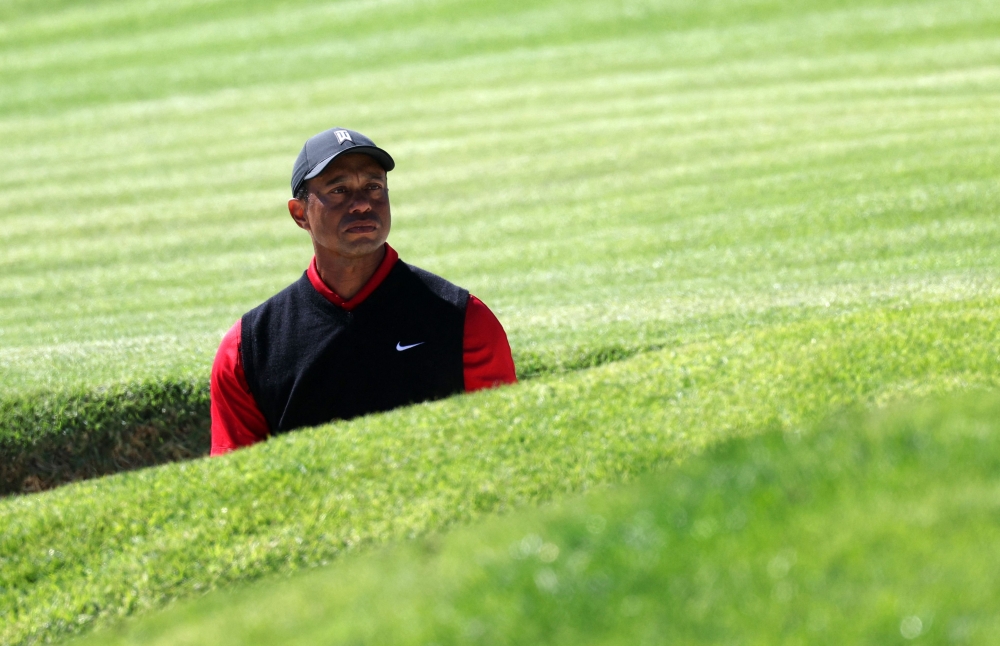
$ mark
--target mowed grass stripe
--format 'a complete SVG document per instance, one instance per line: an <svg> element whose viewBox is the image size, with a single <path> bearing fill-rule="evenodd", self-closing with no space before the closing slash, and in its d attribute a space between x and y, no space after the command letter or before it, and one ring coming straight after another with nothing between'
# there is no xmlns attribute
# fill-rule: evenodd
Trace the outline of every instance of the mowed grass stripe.
<svg viewBox="0 0 1000 646"><path fill-rule="evenodd" d="M579 224L606 230L599 240L587 241L594 233L574 229L565 236L547 235L537 243L544 250L587 257L588 247L612 246L644 229L657 235L639 238L635 255L658 257L684 273L711 273L704 264L685 269L676 254L692 244L704 254L708 245L726 245L727 253L719 259L740 253L756 264L775 263L774 255L751 258L756 249L778 248L792 238L822 238L823 253L831 260L849 260L846 251L874 253L869 235L874 231L885 232L913 251L928 252L899 237L926 233L949 245L968 247L965 237L979 235L996 239L989 204L997 199L996 181L989 178L958 183L925 180L923 168L915 178L897 174L899 186L886 190L861 193L838 199L742 208L738 205L706 215L692 211L689 199L673 200L680 191L660 191L666 213L657 213L651 195L615 204L611 195L594 196L594 200L566 206L566 216ZM276 209L252 218L220 243L221 231L233 225L213 219L203 223L190 216L145 223L141 228L129 220L129 208L119 208L101 225L94 222L85 236L71 226L55 235L24 235L9 259L24 272L3 278L9 290L14 285L23 296L46 293L46 289L67 290L68 286L47 284L27 270L41 269L56 256L62 260L50 270L68 272L89 267L98 259L121 262L156 259L166 263L189 248L190 256L203 255L211 263L214 255L247 254L248 243L271 233L270 249L301 247L302 236ZM406 204L397 226L398 232L428 256L440 256L439 262L449 262L449 270L489 268L511 258L516 250L505 247L483 250L484 259L464 248L448 253L448 248L471 242L481 233L510 236L537 222L542 233L554 235L558 223L546 220L547 205L519 208L491 223L476 222L463 229L453 230L450 216L442 223L428 216L410 214ZM757 181L765 183L759 190L796 178L779 176L731 183L732 190L755 191ZM108 253L106 235L112 232L123 244L119 251ZM188 213L183 201L168 205L169 212ZM614 226L609 211L617 207L624 221ZM204 202L190 201L203 215L208 215ZM961 150L975 159L980 151L974 148ZM144 273L157 273L161 267L152 264ZM94 278L85 273L79 281L84 285ZM44 232L58 232L55 220ZM691 200L699 199L701 191L693 188ZM809 256L804 256L795 263L809 265ZM544 265L538 272L560 273ZM33 282L38 286L31 291L25 288Z"/></svg>
<svg viewBox="0 0 1000 646"><path fill-rule="evenodd" d="M101 50L93 38L74 43L84 60L46 46L40 62L48 62L49 73L72 74L77 83L62 83L50 89L49 93L85 92L98 79L109 77L118 83L112 92L141 91L143 73L155 72L163 80L162 89L179 89L192 84L200 89L203 77L251 82L292 59L304 64L287 68L286 75L315 75L313 62L332 59L359 64L397 63L401 59L450 57L485 50L536 44L545 37L565 41L585 38L606 39L623 31L693 30L705 23L718 27L758 19L765 24L746 27L729 35L734 46L721 53L732 55L756 44L765 34L772 38L772 46L809 44L814 47L861 32L867 46L890 46L902 36L939 38L942 33L955 37L976 34L974 21L997 17L990 3L917 4L909 3L864 9L818 10L812 16L788 18L793 8L775 3L736 8L725 2L701 11L678 4L647 4L647 15L635 15L598 3L573 4L553 3L548 7L524 9L511 4L504 16L486 4L460 5L427 2L406 11L395 10L400 28L387 30L385 24L374 15L351 15L342 11L343 4L319 8L326 14L317 22L304 22L293 28L285 7L278 20L258 15L245 20L252 26L268 25L264 33L255 34L238 24L212 23L192 14L182 32L171 32L171 23L141 22L128 25L133 45L111 33L94 33L116 44L112 60L86 60L88 53ZM178 63L214 54L218 69L199 70L201 78L185 78L184 73L157 67L156 50L167 52ZM795 26L820 34L819 42L805 40ZM911 16L916 12L939 28L935 33ZM885 27L892 24L895 38L886 38ZM189 39L187 48L171 38ZM347 22L354 28L349 32L339 29ZM248 51L249 42L258 46Z"/></svg>
<svg viewBox="0 0 1000 646"><path fill-rule="evenodd" d="M804 107L819 115L849 101L855 110L899 101L910 110L935 104L956 109L973 107L959 90L992 102L996 97L989 90L996 77L995 55L999 45L991 41L978 65L968 60L970 45L952 46L952 66L964 68L933 72L926 66L903 70L877 68L875 75L854 57L833 56L826 59L835 78L811 78L794 59L770 61L753 66L708 66L687 71L649 73L628 70L628 56L616 74L612 69L582 70L558 80L527 78L512 86L513 79L484 80L485 68L505 61L486 61L434 93L415 81L399 81L381 71L384 86L396 81L398 91L414 95L412 104L386 106L378 111L380 129L403 146L403 151L438 151L442 137L476 136L494 139L588 129L587 121L607 114L644 116L660 123L676 125L681 135L696 125L719 127L718 115L772 116L775 121L800 114ZM286 94L306 92L308 99L331 102L340 109L352 108L321 84L314 88L285 84L279 86L217 91L203 96L180 97L164 101L114 104L102 109L68 111L63 117L69 124L53 119L7 117L0 125L9 141L3 156L37 164L51 164L56 177L71 175L58 161L89 161L97 171L149 166L160 158L169 163L195 135L203 143L206 162L226 160L227 144L237 151L278 153L288 124L281 121L259 124L264 129L247 132L247 122L233 118L280 111ZM38 146L38 137L60 131L60 147ZM28 168L12 168L4 183L19 182L29 176ZM363 91L369 78L344 79L345 89ZM112 144L143 143L142 147L123 157ZM424 71L436 77L450 74L453 66L441 64ZM898 53L904 61L923 52L918 49L902 48ZM475 119L467 111L470 107L488 107L488 112ZM150 122L171 124L170 130L149 131ZM704 88L705 77L718 77L720 68L726 77ZM446 119L450 129L442 132L437 121ZM542 133L523 127L535 123ZM537 111L542 104L551 109ZM518 129L508 128L516 120Z"/></svg>
<svg viewBox="0 0 1000 646"><path fill-rule="evenodd" d="M581 104L601 106L607 101L596 102L583 102L579 100L583 97L574 96L571 90L573 83L561 78L558 82L553 82L549 79L534 81L532 75L509 90L502 88L482 88L482 81L472 84L480 89L472 91L481 96L479 103L490 106L491 111L503 107L504 93L515 92L513 98L523 101L525 92L531 92L525 88L538 88L536 92L563 97L566 104L579 107ZM237 92L227 91L220 93L227 105L227 117L232 125L232 110L237 109L241 115L253 111L265 110L272 111L283 107L283 97L289 92L302 91L302 87L288 84L285 88L254 88ZM469 91L455 93L453 89L462 87L462 83L476 79L477 74L463 74L449 89L452 97L434 97L430 103L427 98L423 99L433 111L435 116L441 115L441 98L452 98L451 106L454 116L466 116L462 120L450 119L449 123L454 128L470 127L479 131L490 122L488 118L484 121L470 118L460 107L469 105ZM413 109L419 109L421 103L414 105L409 102L403 105L387 106L378 113L383 129L395 122L401 122L401 135L412 137L415 132L425 136L430 131L439 130L434 122L421 119L420 123L412 124L415 115ZM123 114L119 114L123 109L133 112L140 108L136 115L145 120L158 115L150 114L151 107L145 103L137 104L124 103L120 107L110 106L110 110L106 108L96 115L93 110L82 111L81 116L86 118L85 135L76 135L77 129L70 133L65 133L65 123L60 123L64 139L67 135L71 143L75 137L88 138L95 136L93 120L96 118L102 121L107 120L109 124L120 125ZM928 52L924 56L919 49L901 49L899 59L907 61L917 58L931 58L931 52L940 65L940 55L944 54L946 59L954 59L951 64L967 66L974 64L967 59L971 54L975 57L975 44L965 44L961 46L952 45L949 50L954 52L953 57L937 50ZM23 137L28 137L26 150L22 150L15 146L12 150L21 158L25 154L37 156L45 149L37 147L37 137L43 133L33 132L33 128L25 128L26 124L23 119L15 118L9 121L9 134L13 144ZM616 69L618 75L612 77L613 71L608 69L603 80L599 77L590 83L592 90L618 92L628 90L628 76L626 72L629 61L627 55L624 60L616 59L624 69ZM802 63L796 64L796 60L788 59L777 65L770 63L767 67L771 75L781 79L786 83L790 73L800 77L803 76ZM673 90L683 92L691 90L689 86L696 80L703 83L706 76L712 78L712 67L685 73L671 72L672 75L677 76L682 83L677 83ZM828 57L831 70L842 76L848 71L862 72L865 76L872 73L864 70L865 65L859 63L851 64L851 59L846 60L840 56ZM746 83L760 77L760 69L756 70L757 74L752 73L753 68L737 67L729 73L728 85L735 83ZM164 102L166 108L190 110L206 99L198 97L192 97L185 100L172 99ZM987 50L979 54L985 64L992 65L995 59L996 41L986 41ZM208 130L198 133L203 140L209 134L208 141L217 140L221 142L234 125L239 125L243 122L238 122L218 133L222 136L210 137L214 130ZM454 72L451 65L438 65L436 69L425 70L436 78L449 76L446 72ZM396 82L398 74L390 75L382 72L376 76L375 86ZM670 88L656 77L663 75L662 71L651 79L652 91L661 93ZM883 85L891 83L899 90L906 90L907 81L889 76L882 80ZM345 81L348 87L355 86L359 89L372 82L370 75L365 75L365 82L360 79L352 81L349 76ZM920 80L921 92L931 91L938 83L934 83L931 78ZM858 90L871 93L875 88L864 86L872 83L858 80L856 77L853 81ZM183 124L174 124L175 128L170 128L171 136L175 141L184 130L176 131ZM415 90L423 90L422 95L427 92L416 83L411 82L407 84ZM261 95L270 99L269 105L259 105ZM827 91L842 92L844 88L827 86ZM961 79L955 79L955 71L947 72L952 78L951 86ZM877 62L878 58L871 58L866 66L870 67ZM966 71L964 82L974 81ZM900 75L901 70L890 70L896 76ZM60 115L72 119L73 112L71 111L66 115ZM49 161L58 161L64 158L57 156ZM377 80L380 76L386 80L380 84ZM108 150L108 146L100 146L98 150ZM502 80L510 84L513 79L507 78ZM727 98L724 94L718 97L722 101ZM927 70L925 66L920 72L926 74ZM545 100L544 96L530 98ZM593 71L588 71L587 75L593 77ZM163 138L163 134L156 135L156 138ZM232 137L228 143L233 144L232 139L240 140ZM86 158L91 160L93 152ZM504 61L490 61L494 64ZM431 116L429 115L420 115L418 111L416 116ZM989 79L979 79L981 83ZM237 108L237 104L242 104L242 108ZM622 52L609 52L614 55ZM15 169L14 177L18 177ZM48 120L55 125L54 120ZM82 151L88 148L78 148ZM35 159L40 162L45 160Z"/></svg>
<svg viewBox="0 0 1000 646"><path fill-rule="evenodd" d="M159 242L164 248L163 254L174 254L177 250L173 247L180 247L191 243L200 238L205 241L201 245L206 246L215 242L211 236L213 230L231 223L208 217L206 223L200 226L183 215L187 210L182 202L173 201L159 204L159 209L167 208L169 213L176 212L180 214L177 218L178 223L187 220L185 228L172 232L171 236L164 239L160 237L151 238L146 228L139 229L135 220L125 217L127 215L140 215L131 213L136 209L122 208L116 209L117 213L97 218L95 222L80 226L90 229L91 244L84 243L77 248L76 242L72 243L61 241L58 236L50 243L36 243L37 235L32 239L32 234L41 233L29 230L17 236L22 242L20 250L16 247L7 262L25 272L36 270L49 258L58 255L56 252L64 252L66 263L94 261L101 251L100 234L114 233L124 235L123 241L133 243L123 246L123 250L113 254L109 260L119 261L146 255ZM546 204L530 207L526 204L504 204L502 192L498 197L496 208L513 207L529 212L503 218L490 228L510 229L516 228L535 212L535 217L543 216L543 225L547 230L557 226L552 213L544 213L551 208ZM728 167L717 162L701 171L703 175L721 173L733 174L735 164L754 168L758 173L752 181L777 183L777 178L771 179L766 175L760 175L762 161L782 158L779 153L799 152L798 162L803 163L801 151L785 151L770 152L765 159L756 156L733 162L733 166ZM288 227L278 208L262 210L265 221L251 219L248 223L250 230L243 232L239 236L250 237L254 227L266 227L265 222L270 222L273 230L284 232L280 240L294 240L294 229ZM974 131L968 134L969 145L963 146L961 141L953 137L949 143L949 154L957 156L963 153L969 158L982 158L982 154L989 154L980 142L986 133L982 131ZM666 225L682 225L677 229L683 233L685 229L683 217L673 212L665 214L652 211L653 204L647 203L641 205L641 211L637 214L641 220L659 220ZM563 180L552 192L556 195L529 195L517 201L530 202L531 196L553 202L572 193L572 187L576 182ZM574 223L582 221L592 225L599 218L598 209L569 205L569 213L575 216ZM417 219L406 217L408 204L404 203L400 226L408 230L419 231L422 227L422 214L415 215ZM580 183L585 183L589 176L597 175L597 170L584 167L580 177L572 178ZM53 231L56 227L56 221L50 218L41 218L43 231ZM787 174L792 169L790 164L786 167L770 170L786 181L790 179ZM633 187L618 180L612 190L621 193ZM447 215L451 211L457 212L458 200L454 200L455 206L448 205L436 212ZM189 198L193 206L201 203L200 212L205 213L204 202L210 198ZM480 209L490 200L481 198L469 206L475 210ZM430 211L425 199L424 204L417 203L415 207L422 211ZM480 221L475 223L473 230L491 226ZM827 145L823 142L817 142L811 145L820 151ZM934 131L927 131L927 141L918 141L910 143L929 143ZM851 226L851 219L846 219L838 228L847 228ZM67 233L77 235L80 229L70 226ZM736 185L731 188L740 189L738 173L734 173L738 176L732 180ZM586 195L582 198L601 199L601 194ZM432 230L439 231L442 224L434 223ZM825 170L830 171L830 160L826 158ZM445 217L444 225L450 224L453 218ZM194 248L194 253L203 252L203 248ZM830 224L836 227L838 223L835 218ZM231 203L239 201L231 198L225 202ZM550 241L549 244L565 244L557 241ZM25 245L28 241L36 242L31 246ZM636 219L631 213L627 213L631 220ZM668 198L671 193L661 190ZM605 189L604 196L613 191ZM245 196L254 201L254 195ZM209 233L209 238L203 237L203 233ZM796 220L790 221L789 225L795 225ZM803 169L799 166L798 172L803 174ZM157 219L163 218L162 210ZM576 236L585 235L581 230ZM845 161L844 169L849 165ZM230 247L235 243L229 241ZM206 227L210 227L205 231L201 230ZM938 139L942 135L938 131ZM939 158L938 164L943 164ZM694 170L688 165L688 170Z"/></svg>
<svg viewBox="0 0 1000 646"><path fill-rule="evenodd" d="M460 153L476 150L486 159L545 151L549 141L589 134L607 137L641 127L656 128L665 141L634 140L628 148L661 144L692 147L727 141L734 134L725 128L740 129L740 143L772 146L781 143L810 144L800 138L803 133L828 137L909 131L917 124L960 130L963 123L995 128L982 114L998 101L990 89L1000 75L1000 69L991 63L958 72L928 73L926 69L872 78L856 66L834 56L831 64L855 73L839 79L788 78L804 75L792 60L769 68L781 81L762 79L747 71L723 87L690 88L695 78L712 70L694 70L683 74L677 87L638 72L635 82L627 71L585 76L583 80L553 82L530 79L515 87L471 92L458 84L426 102L427 115L419 115L419 106L396 107L379 114L380 131L399 141L400 155ZM22 185L35 166L51 166L51 180L104 179L84 195L98 195L108 184L109 172L188 169L191 162L208 166L278 156L287 138L264 132L234 132L233 112L280 111L280 105L251 105L254 98L267 88L223 93L225 108L200 108L196 101L169 101L159 115L150 107L136 113L129 103L97 113L85 112L86 127L60 137L60 147L38 146L38 138L50 133L48 129L33 132L15 119L8 126L12 140L3 157L23 163L4 178L6 188L22 190L4 196L9 209L18 195L31 198ZM153 189L167 185L199 188L205 179L186 172L164 185L171 173L144 177L139 187ZM149 132L150 119L170 123L169 137ZM475 120L468 115L469 103L489 106L489 114ZM182 146L191 144L196 137L202 154L194 161ZM101 132L94 120L117 126L113 133ZM299 93L300 87L269 90L269 94ZM615 148L591 146L588 151L607 154ZM488 145L504 142L506 156ZM469 82L482 87L483 81L470 74ZM74 169L72 163L87 161L88 167ZM995 44L988 54L994 58L1000 46ZM53 129L67 126L47 119ZM255 160L248 170L267 165ZM435 74L448 73L448 67L441 65ZM350 85L365 89L360 79ZM412 84L402 91L419 92ZM499 127L517 122L517 129ZM527 97L524 88L538 89ZM901 57L917 53L903 49Z"/></svg>
<svg viewBox="0 0 1000 646"><path fill-rule="evenodd" d="M513 238L531 229L543 238L528 253L542 261L546 255L559 254L561 268L546 262L532 272L565 276L565 266L632 243L631 258L655 258L676 267L680 279L695 273L709 276L719 262L738 256L747 258L757 270L785 261L804 269L823 261L855 261L880 252L869 236L878 231L902 253L930 253L969 247L967 237L983 235L983 242L973 247L992 247L984 241L996 239L995 223L989 208L997 193L994 179L948 184L903 179L895 190L852 195L851 203L832 205L815 196L808 202L762 206L751 209L737 205L709 214L692 213L682 204L671 204L673 194L663 193L662 213L657 213L654 200L620 200L606 194L565 207L565 216L576 226L563 236L548 204L512 209L491 223L475 222L457 230L451 217L412 216L404 205L394 231L415 251L444 265L450 272L481 273L517 260L517 250L509 245L483 250L482 256L466 248L482 236ZM184 217L137 225L126 208L117 209L113 224L74 237L72 229L26 237L13 248L9 262L20 271L0 280L8 294L15 290L22 298L43 297L53 290L72 296L69 285L44 280L43 273L53 277L83 270L77 288L114 288L101 276L123 264L137 268L128 280L171 275L179 257L203 257L209 264L226 255L255 256L248 246L270 233L269 245L256 249L256 254L300 250L299 258L309 253L302 234L277 209L252 217L229 236L233 223L220 221L205 210L205 199L191 205L205 213L207 222ZM712 244L728 249L710 265L686 266L678 260L687 253L710 253ZM804 248L787 246L792 240L819 244L820 259L804 253ZM122 243L118 250L107 250L107 235L111 234ZM754 191L753 182L733 183L730 188ZM497 276L514 276L516 267L508 267ZM614 271L614 266L603 263L593 271ZM186 205L177 202L168 208L183 212ZM914 245L918 238L932 247ZM971 157L978 151L965 149Z"/></svg>
<svg viewBox="0 0 1000 646"><path fill-rule="evenodd" d="M768 223L756 214L722 213L707 219L645 224L633 218L589 245L583 233L538 244L540 248L525 251L528 256L543 261L546 254L560 254L564 265L559 268L540 268L524 273L490 273L490 265L513 259L511 251L459 252L435 258L452 276L463 269L492 288L537 285L541 299L559 295L548 304L570 303L601 280L628 284L631 274L651 264L661 278L676 282L702 277L720 287L726 286L720 279L737 279L743 287L759 288L768 271L778 270L814 284L871 277L870 265L885 269L896 263L898 272L978 266L988 271L995 266L996 224L989 211L996 196L990 181L977 186L945 187L939 191L918 190L912 194L858 196L858 202L883 202L860 217L842 220L840 226L823 228L824 220L837 223L837 212L827 215L821 205L812 213L800 207L762 211L773 215ZM250 281L260 283L262 297L273 284L256 273L267 269L269 258L258 253L210 249L210 243L191 244L207 258L197 266L183 259L142 266L94 268L84 272L57 268L38 276L5 278L4 282L26 296L34 291L33 300L5 311L10 321L25 323L36 316L46 322L77 313L71 308L49 318L37 305L50 297L70 298L83 288L92 296L118 296L124 285L133 288L139 310L144 309L145 288L154 288L162 304L170 302L163 290L173 291L179 279L194 280L205 271L224 273L241 263L252 273L231 285L202 280L206 292L190 294L194 300L214 300ZM308 257L297 232L281 218L285 237L278 237L292 262L287 281L300 273ZM604 256L628 244L635 259L608 264L601 256L586 263L588 251L601 250ZM121 309L128 301L127 294L115 301L100 300L76 306L87 311ZM186 246L191 235L171 232L162 241L170 248ZM429 242L434 236L404 221L400 226L404 233L415 230L416 243ZM510 226L527 227L526 216L519 216ZM834 274L818 272L825 266L836 266ZM267 231L267 225L259 222L249 228ZM713 252L711 246L725 247L724 253ZM472 226L485 235L497 232ZM956 255L965 257L965 263L955 263ZM839 234L830 228L847 230Z"/></svg>
<svg viewBox="0 0 1000 646"><path fill-rule="evenodd" d="M590 162L640 161L645 148L658 149L658 156L686 161L721 164L721 168L749 158L751 170L761 165L747 149L760 148L763 160L791 152L819 152L821 157L836 152L838 141L845 153L864 147L906 142L906 136L926 136L939 131L956 139L980 137L996 127L984 118L997 98L979 91L966 96L914 99L905 94L874 101L842 101L826 105L776 106L712 108L721 117L715 117L696 101L675 107L676 117L641 113L630 118L631 111L615 111L613 106L589 119L564 114L556 107L554 116L574 122L572 126L546 124L509 131L480 130L478 134L460 135L439 127L448 117L430 123L439 130L436 139L418 139L410 146L419 147L418 141L434 144L434 159L444 152L478 159L477 171L497 158L514 158L500 169L509 170L525 154L549 153L539 161L555 166L556 152L549 147L550 142L562 141L561 135L587 156L564 155L570 172ZM110 167L90 156L73 159L72 152L83 153L87 148L69 141L66 150L52 149L52 159L35 160L33 164L54 165L53 178L69 180L69 187L52 186L57 195L84 188L81 205L111 189L121 190L121 179L109 179L108 172L130 169L138 176L136 187L153 192L171 187L185 189L204 188L205 179L183 164L185 139L175 143L172 149L147 151L144 157L122 156L120 151L138 147L148 124L136 124L133 141L107 139L88 142L107 152ZM275 156L278 142L262 142L228 133L218 141L200 140L198 164L255 170L268 165L256 160L264 152L268 158ZM633 139L623 149L611 145L613 137L634 134L637 129L666 126L656 131L665 140ZM418 159L412 162L421 183L442 183L446 170L434 172ZM29 200L33 194L24 186L5 194L8 211L17 205L16 195ZM524 123L537 106L519 112L503 113L503 119ZM597 135L604 145L582 146L581 134ZM96 163L90 176L87 168L73 168L73 161ZM703 151L705 144L720 145L730 140L729 149ZM741 106L749 96L741 91L729 99ZM678 170L668 165L656 169L676 176ZM699 165L679 168L688 174L698 173ZM507 143L503 156L492 144ZM726 150L737 152L736 156L715 157ZM146 176L154 166L165 172ZM779 102L793 98L777 96L768 99ZM12 159L20 157L16 147L11 152ZM23 181L30 167L25 167L19 180ZM532 147L519 151L521 141ZM60 158L62 152L70 153L70 159ZM225 146L222 140L231 136L232 140ZM553 103L560 99L556 94L549 99ZM175 172L183 167L190 172Z"/></svg>
<svg viewBox="0 0 1000 646"><path fill-rule="evenodd" d="M4 566L0 571L0 607L7 609L0 638L10 643L73 632L213 587L320 564L356 548L434 531L491 512L551 498L556 495L625 480L725 438L776 429L795 430L840 407L856 404L881 405L909 396L1000 385L1000 338L996 299L893 310L877 310L738 333L576 373L291 434L221 459L184 463L71 485L48 493L0 501Z"/></svg>

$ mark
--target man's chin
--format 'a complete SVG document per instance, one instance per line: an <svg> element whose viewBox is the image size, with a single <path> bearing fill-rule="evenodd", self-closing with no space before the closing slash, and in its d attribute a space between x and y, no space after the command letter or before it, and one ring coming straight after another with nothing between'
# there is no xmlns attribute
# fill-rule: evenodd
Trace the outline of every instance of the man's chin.
<svg viewBox="0 0 1000 646"><path fill-rule="evenodd" d="M342 240L338 250L342 256L350 258L361 258L381 251L386 239L376 236L369 237L361 236L354 236L354 240Z"/></svg>

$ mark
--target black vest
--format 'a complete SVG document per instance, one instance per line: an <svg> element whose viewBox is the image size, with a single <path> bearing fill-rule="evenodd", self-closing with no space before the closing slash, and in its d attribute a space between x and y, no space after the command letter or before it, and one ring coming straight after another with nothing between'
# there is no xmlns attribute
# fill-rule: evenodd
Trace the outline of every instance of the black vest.
<svg viewBox="0 0 1000 646"><path fill-rule="evenodd" d="M384 410L412 403L446 397L464 390L463 359L464 318L469 292L433 274L398 260L386 278L361 304L349 312L329 302L312 286L306 275L242 317L241 355L248 386L274 434Z"/></svg>

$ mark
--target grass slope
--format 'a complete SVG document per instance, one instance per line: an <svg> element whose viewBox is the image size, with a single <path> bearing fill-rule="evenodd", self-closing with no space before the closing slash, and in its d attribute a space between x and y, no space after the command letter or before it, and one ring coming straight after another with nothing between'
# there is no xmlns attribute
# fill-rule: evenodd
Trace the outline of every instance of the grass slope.
<svg viewBox="0 0 1000 646"><path fill-rule="evenodd" d="M540 510L533 510L349 560L307 575L201 598L118 631L100 633L84 643L108 645L341 644L893 644L920 638L918 643L983 644L1000 640L997 542L1000 536L996 473L1000 472L1000 399L993 392L940 404L901 407L874 415L842 416L813 432L730 440L657 476L626 487L592 493Z"/></svg>
<svg viewBox="0 0 1000 646"><path fill-rule="evenodd" d="M21 644L77 632L220 586L322 564L353 550L431 532L481 516L607 483L619 483L728 437L802 428L834 409L855 403L881 405L899 398L978 386L1000 387L1000 347L995 300L868 312L741 333L567 375L543 377L521 385L423 405L289 435L222 458L177 464L75 484L50 492L0 501L0 643Z"/></svg>
<svg viewBox="0 0 1000 646"><path fill-rule="evenodd" d="M266 1L45 3L17 0L0 7L0 286L0 429L5 455L24 455L23 463L63 451L66 470L78 459L70 439L103 427L95 446L139 433L152 448L170 442L171 420L201 397L218 338L239 315L297 277L309 259L308 243L283 213L289 167L304 138L336 122L362 129L391 151L400 165L391 178L394 212L393 243L406 259L470 288L496 310L507 327L522 375L542 374L696 340L760 321L790 322L828 307L834 315L867 307L996 297L1000 235L997 225L1000 5L986 0L775 2L726 0L475 2L381 0L315 3L298 7ZM112 394L128 390L147 404L122 417ZM201 394L161 404L193 385ZM189 429L204 434L204 408Z"/></svg>
<svg viewBox="0 0 1000 646"><path fill-rule="evenodd" d="M44 490L71 481L95 477L162 463L207 455L210 447L209 392L202 379L194 382L169 381L123 384L30 397L0 398L0 417L5 423L4 432L0 433L0 495Z"/></svg>

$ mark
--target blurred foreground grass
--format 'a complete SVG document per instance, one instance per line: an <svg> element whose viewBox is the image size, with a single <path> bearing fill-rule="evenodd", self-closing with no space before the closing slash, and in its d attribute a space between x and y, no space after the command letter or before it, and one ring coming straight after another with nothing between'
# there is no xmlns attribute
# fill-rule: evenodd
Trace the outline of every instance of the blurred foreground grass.
<svg viewBox="0 0 1000 646"><path fill-rule="evenodd" d="M392 152L399 166L391 175L394 225L390 240L407 260L448 277L484 299L505 323L521 377L570 370L755 328L877 309L995 299L1000 291L1000 231L997 216L1000 158L1000 4L984 0L872 1L672 0L499 2L438 0L316 3L295 8L269 1L90 3L86 7L21 0L0 6L0 383L0 452L12 457L0 477L2 493L195 455L207 450L207 372L221 335L241 314L295 279L309 262L309 242L284 214L290 165L304 138L335 123L359 128Z"/></svg>
<svg viewBox="0 0 1000 646"><path fill-rule="evenodd" d="M585 496L347 560L308 575L215 593L110 633L101 632L85 643L108 644L524 644L892 644L920 638L918 643L983 644L1000 640L1000 595L994 582L1000 574L1000 510L996 492L1000 461L1000 400L995 393L981 392L942 402L898 405L875 414L842 415L810 432L772 432L750 439L732 439L629 486L591 492Z"/></svg>

